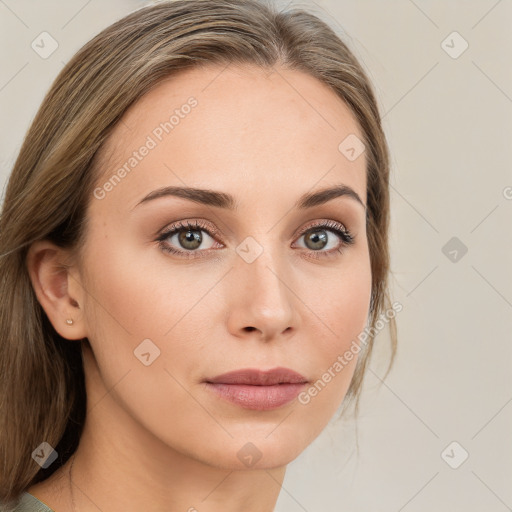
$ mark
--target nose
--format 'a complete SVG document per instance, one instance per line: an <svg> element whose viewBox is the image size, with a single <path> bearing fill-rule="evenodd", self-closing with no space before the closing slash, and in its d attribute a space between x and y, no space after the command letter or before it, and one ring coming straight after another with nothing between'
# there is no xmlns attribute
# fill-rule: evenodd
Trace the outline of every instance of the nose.
<svg viewBox="0 0 512 512"><path fill-rule="evenodd" d="M297 330L299 317L295 306L297 299L293 291L293 285L290 281L291 272L283 258L273 257L270 252L265 249L255 260L249 263L240 257L235 258L234 269L230 272L228 300L228 329L231 334L240 338L254 338L264 341L274 340L284 336L289 338Z"/></svg>

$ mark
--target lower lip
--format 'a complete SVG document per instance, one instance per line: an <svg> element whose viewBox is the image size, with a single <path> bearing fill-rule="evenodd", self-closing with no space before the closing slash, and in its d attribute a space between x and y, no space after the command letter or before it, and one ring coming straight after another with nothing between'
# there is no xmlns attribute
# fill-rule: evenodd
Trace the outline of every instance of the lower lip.
<svg viewBox="0 0 512 512"><path fill-rule="evenodd" d="M285 383L266 386L214 383L213 383L206 383L207 387L211 389L219 395L229 401L247 409L258 410L268 410L278 408L293 401L306 385L306 383Z"/></svg>

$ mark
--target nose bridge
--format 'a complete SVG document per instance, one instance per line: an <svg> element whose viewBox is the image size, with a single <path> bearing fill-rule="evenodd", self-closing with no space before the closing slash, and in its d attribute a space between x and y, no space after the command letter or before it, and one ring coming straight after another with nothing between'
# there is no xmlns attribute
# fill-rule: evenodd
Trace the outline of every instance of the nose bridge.
<svg viewBox="0 0 512 512"><path fill-rule="evenodd" d="M266 296L266 300L276 301L276 305L280 302L287 299L287 293L283 281L286 281L286 257L281 248L276 246L272 241L273 236L267 235L264 241L262 236L258 237L260 241L252 240L247 241L245 248L249 247L251 254L248 259L243 252L243 244L240 244L238 251L239 259L235 265L237 271L243 275L243 279L250 283L254 295Z"/></svg>
<svg viewBox="0 0 512 512"><path fill-rule="evenodd" d="M271 244L272 236L268 234L264 237L260 236L257 242L254 238L248 237L237 249L237 256L235 260L232 278L235 283L234 301L231 311L231 318L235 323L235 329L256 328L262 332L265 337L271 337L279 334L294 324L293 294L289 287L290 273L287 269L286 256L278 244Z"/></svg>

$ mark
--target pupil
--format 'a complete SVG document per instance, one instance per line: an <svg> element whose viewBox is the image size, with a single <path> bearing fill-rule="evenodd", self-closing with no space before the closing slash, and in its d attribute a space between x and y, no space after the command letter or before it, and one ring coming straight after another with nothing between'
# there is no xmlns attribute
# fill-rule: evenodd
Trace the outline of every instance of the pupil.
<svg viewBox="0 0 512 512"><path fill-rule="evenodd" d="M313 243L313 247L314 249L323 248L327 242L327 236L325 231L318 231L310 234L307 238L307 240L311 241Z"/></svg>
<svg viewBox="0 0 512 512"><path fill-rule="evenodd" d="M182 244L186 249L194 249L200 246L202 240L202 236L200 231L193 231L189 230L181 233L179 237Z"/></svg>

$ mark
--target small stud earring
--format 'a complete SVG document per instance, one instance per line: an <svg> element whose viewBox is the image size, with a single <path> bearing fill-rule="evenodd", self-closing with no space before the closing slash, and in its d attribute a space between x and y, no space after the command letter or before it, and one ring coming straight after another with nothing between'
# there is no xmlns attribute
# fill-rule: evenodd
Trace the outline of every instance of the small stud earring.
<svg viewBox="0 0 512 512"><path fill-rule="evenodd" d="M67 319L66 322L68 325L72 325L74 321L72 320L74 319Z"/></svg>

